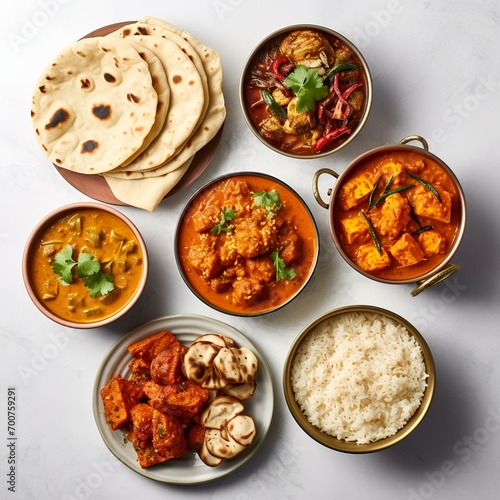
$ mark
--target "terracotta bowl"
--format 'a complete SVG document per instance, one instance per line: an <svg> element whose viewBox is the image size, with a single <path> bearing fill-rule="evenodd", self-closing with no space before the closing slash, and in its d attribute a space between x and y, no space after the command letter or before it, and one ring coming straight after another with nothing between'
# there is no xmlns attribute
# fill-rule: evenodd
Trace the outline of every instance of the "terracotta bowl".
<svg viewBox="0 0 500 500"><path fill-rule="evenodd" d="M24 283L29 296L35 305L46 317L63 326L82 329L96 328L109 324L122 316L132 308L139 298L145 286L148 275L148 255L146 245L139 231L130 219L114 208L95 202L67 204L46 215L34 228L26 243L22 263L22 268ZM112 286L95 289L96 276L89 278L87 274L79 275L78 259L83 256L92 256L100 265L101 278L112 282ZM54 270L54 262L61 258L63 249L68 250L68 244L73 247L71 258L75 262L70 271L72 283L68 285Z"/></svg>
<svg viewBox="0 0 500 500"><path fill-rule="evenodd" d="M247 124L254 135L266 146L280 154L299 159L310 159L328 156L344 148L356 138L366 123L372 105L373 91L371 74L367 63L362 54L354 44L343 35L329 28L310 24L302 24L284 27L270 34L257 45L250 55L244 67L240 81L240 104ZM285 139L279 140L268 135L264 136L259 124L268 118L277 116L262 100L262 90L268 89L272 92L276 85L283 89L283 83L278 83L267 76L264 80L254 78L252 73L257 61L262 60L262 54L274 47L278 46L288 34L302 30L312 31L327 39L338 56L328 67L330 71L337 66L348 49L351 53L349 61L359 66L349 75L347 71L336 73L342 80L337 86L337 94L350 99L349 92L353 91L352 83L361 83L360 91L364 97L355 110L348 106L344 108L345 118L337 114L333 120L331 107L336 101L332 99L327 112L318 114L318 106L322 104L320 100L316 101L315 115L316 125L320 124L322 130L339 129L346 121L349 129L315 152L313 144L307 147L297 145L304 142L292 133L285 136ZM333 95L334 72L330 77L325 79L325 85L331 89ZM280 55L275 50L270 57L276 61ZM295 95L288 88L284 90L292 97ZM288 105L283 102L281 106L285 111ZM302 59L298 58L296 65L300 65ZM268 63L267 68L273 67ZM325 118L329 112L329 117Z"/></svg>
<svg viewBox="0 0 500 500"><path fill-rule="evenodd" d="M333 450L356 454L375 452L391 447L399 443L417 429L427 413L431 404L434 395L436 380L436 372L432 354L426 342L420 333L407 320L392 312L378 307L363 305L355 305L338 308L327 312L316 319L306 327L302 331L293 342L286 358L283 371L283 386L286 402L291 413L297 423L307 435L319 443ZM388 437L364 444L359 444L355 441L351 440L338 439L332 435L323 431L318 427L312 424L297 402L292 383L292 368L302 344L314 328L329 320L338 318L344 315L351 315L355 313L361 313L368 315L377 314L395 322L399 325L405 327L409 334L414 338L422 353L425 366L425 371L428 376L426 380L427 384L420 405L406 423L394 434ZM333 370L330 377L335 378Z"/></svg>

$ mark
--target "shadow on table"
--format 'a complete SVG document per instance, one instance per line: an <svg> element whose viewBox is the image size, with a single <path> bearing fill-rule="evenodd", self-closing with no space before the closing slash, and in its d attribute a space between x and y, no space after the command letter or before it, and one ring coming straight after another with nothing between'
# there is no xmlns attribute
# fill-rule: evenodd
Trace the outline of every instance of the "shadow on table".
<svg viewBox="0 0 500 500"><path fill-rule="evenodd" d="M480 410L473 398L473 391L464 391L461 395L456 391L467 387L466 375L460 362L456 359L444 358L435 361L438 367L437 376L436 392L428 414L417 430L397 446L380 453L379 458L394 471L401 471L407 476L448 469L454 469L457 465L470 457L474 448L471 439L477 429L484 425L484 415L480 415Z"/></svg>

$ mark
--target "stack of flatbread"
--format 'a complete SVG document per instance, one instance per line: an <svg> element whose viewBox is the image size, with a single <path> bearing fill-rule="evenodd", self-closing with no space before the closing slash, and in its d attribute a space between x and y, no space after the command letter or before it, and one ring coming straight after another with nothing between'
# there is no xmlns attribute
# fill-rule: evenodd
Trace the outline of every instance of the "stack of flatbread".
<svg viewBox="0 0 500 500"><path fill-rule="evenodd" d="M154 211L165 196L182 178L199 150L209 143L222 126L226 115L222 86L222 68L217 52L205 46L191 34L160 19L147 17L104 36L83 39L65 48L42 74L37 83L32 102L32 119L38 141L47 157L57 166L82 174L98 174L104 177L115 197L128 205Z"/></svg>

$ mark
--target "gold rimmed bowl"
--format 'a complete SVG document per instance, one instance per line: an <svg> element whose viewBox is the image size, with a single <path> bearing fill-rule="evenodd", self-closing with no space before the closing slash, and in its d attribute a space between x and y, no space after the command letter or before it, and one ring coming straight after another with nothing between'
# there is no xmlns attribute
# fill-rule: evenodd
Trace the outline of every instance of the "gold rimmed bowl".
<svg viewBox="0 0 500 500"><path fill-rule="evenodd" d="M293 417L302 430L318 443L337 451L358 454L380 451L398 444L416 430L428 412L434 395L436 380L436 370L432 354L424 338L408 321L395 313L379 307L364 305L355 305L337 308L323 314L302 330L292 344L285 361L283 372L283 387L287 405ZM390 389L384 377L384 371L379 362L385 355L379 349L384 346L393 350L397 358L384 360L398 373L397 389ZM329 394L342 390L342 385L347 379L358 387L348 388L348 393L363 394L363 399L349 401L345 393L341 399L328 399ZM399 422L379 421L373 416L367 418L366 408L371 409L370 405L377 405L377 411L384 411L387 416L391 411L399 416ZM342 349L347 353L341 363L336 363L330 347L336 342L335 349ZM366 356L349 353L350 342L359 349L361 335ZM384 388L388 388L392 393L392 402L380 405ZM413 354L419 362L410 369L404 365L397 366L402 359L412 364ZM356 325L363 325L363 333L358 329L352 335L343 333ZM346 435L346 418L355 424L347 433L352 431L353 435ZM327 390L315 389L322 379L330 386ZM409 397L411 408L401 411L404 399ZM365 423L370 429L377 428L377 433L369 432L363 433ZM348 365L350 370L349 378L344 375ZM303 388L306 383L308 388L305 395ZM363 426L355 422L363 421ZM323 352L318 355L318 348Z"/></svg>

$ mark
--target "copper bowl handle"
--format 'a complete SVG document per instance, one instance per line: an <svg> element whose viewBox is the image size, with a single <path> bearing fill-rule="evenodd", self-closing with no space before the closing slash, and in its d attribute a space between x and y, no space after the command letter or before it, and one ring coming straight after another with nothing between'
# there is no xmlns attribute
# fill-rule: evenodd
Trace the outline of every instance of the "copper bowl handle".
<svg viewBox="0 0 500 500"><path fill-rule="evenodd" d="M409 142L413 141L417 141L421 143L425 151L429 151L429 148L428 143L422 136L416 135L412 135L404 138L398 143L401 144L406 144Z"/></svg>
<svg viewBox="0 0 500 500"><path fill-rule="evenodd" d="M441 271L437 273L429 278L420 282L416 288L411 292L411 296L415 297L416 296L425 290L444 280L459 271L462 267L458 264L450 264Z"/></svg>
<svg viewBox="0 0 500 500"><path fill-rule="evenodd" d="M329 209L329 204L324 201L321 196L319 192L318 183L319 179L322 174L327 174L331 175L337 179L340 176L336 172L330 169L326 168L322 168L315 172L313 176L312 185L313 194L318 204L325 209ZM328 195L331 196L331 187L328 191Z"/></svg>

